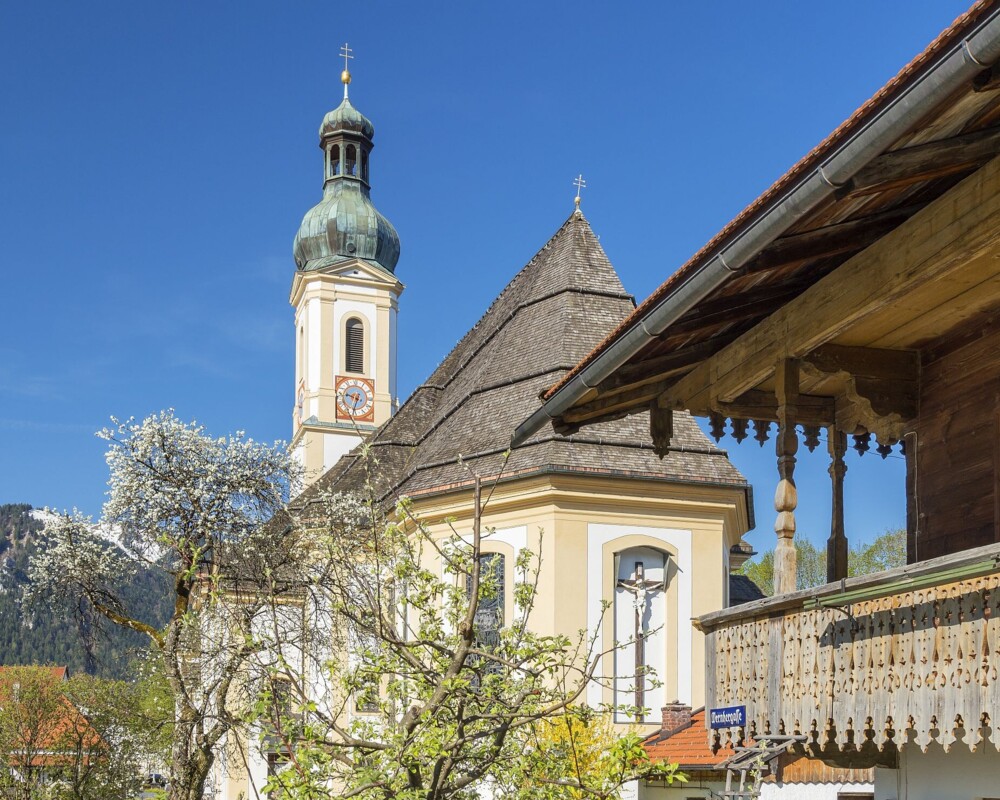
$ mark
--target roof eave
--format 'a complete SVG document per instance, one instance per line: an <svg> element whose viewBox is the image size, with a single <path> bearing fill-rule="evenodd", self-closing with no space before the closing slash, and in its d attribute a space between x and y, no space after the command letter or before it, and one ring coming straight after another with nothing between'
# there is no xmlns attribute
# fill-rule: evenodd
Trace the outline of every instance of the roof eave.
<svg viewBox="0 0 1000 800"><path fill-rule="evenodd" d="M515 430L510 446L522 444L549 421L555 420L710 293L828 197L912 127L933 107L1000 58L1000 8L994 7L962 36L967 17L996 4L993 0L986 0L969 12L925 50L913 63L922 62L919 69L905 76L912 63L858 111L866 118L838 138L836 132L805 159L814 163L813 168L783 192L767 198L789 178L784 176L722 232L718 246L706 248L668 279L616 332L546 394L543 404ZM759 205L766 206L758 214L747 213ZM802 168L797 164L788 175Z"/></svg>

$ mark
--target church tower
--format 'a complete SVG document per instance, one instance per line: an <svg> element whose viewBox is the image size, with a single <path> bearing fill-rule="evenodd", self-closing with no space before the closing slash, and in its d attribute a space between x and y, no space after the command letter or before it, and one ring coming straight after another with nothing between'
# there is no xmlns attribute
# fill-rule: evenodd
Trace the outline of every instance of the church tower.
<svg viewBox="0 0 1000 800"><path fill-rule="evenodd" d="M324 170L323 199L305 214L293 244L296 267L289 300L295 311L296 350L292 449L304 470L306 487L390 417L398 405L396 378L397 301L404 287L393 273L400 254L399 237L390 222L376 210L370 199L370 155L373 148L374 129L372 123L352 106L347 94L351 76L346 66L350 50L344 45L343 102L325 116L318 132Z"/></svg>

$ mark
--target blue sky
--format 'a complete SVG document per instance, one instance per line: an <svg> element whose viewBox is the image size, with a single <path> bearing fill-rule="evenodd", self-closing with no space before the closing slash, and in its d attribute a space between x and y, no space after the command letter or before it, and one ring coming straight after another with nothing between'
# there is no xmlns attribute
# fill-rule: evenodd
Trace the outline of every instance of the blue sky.
<svg viewBox="0 0 1000 800"><path fill-rule="evenodd" d="M817 3L543 2L219 2L7 3L0 14L0 501L100 511L107 474L96 431L113 415L141 417L166 406L220 434L239 429L266 441L290 436L293 356L292 313L287 301L292 271L291 244L301 216L321 195L321 158L315 132L324 113L340 101L338 47L347 40L354 50L352 100L377 126L372 165L373 199L401 236L400 382L405 396L422 380L572 210L573 176L585 174L584 210L628 289L641 300L719 229L917 53L968 4L949 0ZM848 478L848 531L863 539L904 521L902 459L850 455ZM773 447L723 442L756 487L758 515L757 546L772 545ZM830 525L824 455L802 453L799 531L819 541Z"/></svg>

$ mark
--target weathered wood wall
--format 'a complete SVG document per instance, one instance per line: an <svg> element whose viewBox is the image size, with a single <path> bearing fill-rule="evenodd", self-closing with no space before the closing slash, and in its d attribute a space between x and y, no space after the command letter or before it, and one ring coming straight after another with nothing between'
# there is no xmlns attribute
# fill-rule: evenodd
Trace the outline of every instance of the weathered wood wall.
<svg viewBox="0 0 1000 800"><path fill-rule="evenodd" d="M918 526L909 561L920 561L1000 541L997 483L1000 465L1000 318L986 325L979 319L976 324L923 351L915 483Z"/></svg>

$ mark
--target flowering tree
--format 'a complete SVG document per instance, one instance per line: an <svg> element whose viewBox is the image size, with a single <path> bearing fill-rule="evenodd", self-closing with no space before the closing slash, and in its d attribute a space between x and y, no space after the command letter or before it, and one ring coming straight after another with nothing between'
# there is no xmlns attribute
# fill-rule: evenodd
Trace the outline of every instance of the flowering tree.
<svg viewBox="0 0 1000 800"><path fill-rule="evenodd" d="M642 760L636 736L622 737L612 758L595 760L587 770L572 766L562 749L550 758L539 744L538 725L549 718L584 713L581 703L602 659L597 631L541 636L528 623L536 601L540 555L524 550L515 557L512 618L496 620L495 602L506 583L483 546L493 532L482 526L483 489L476 478L473 526L435 537L415 515L405 497L389 510L376 488L378 465L366 450L369 482L359 494L310 493L290 506L286 499L298 476L284 447L259 445L240 436L216 440L165 411L140 423L125 422L101 434L109 443L110 492L99 527L75 513L50 523L31 569L34 597L64 601L98 623L121 626L146 635L161 665L172 702L169 800L201 800L222 748L250 757L244 746L254 731L273 774L264 790L289 798L328 798L333 788L341 797L386 800L471 798L485 789L501 789L509 775L530 773L546 797L613 797L622 784L643 775L672 773ZM122 589L139 565L164 571L170 578L174 611L165 625L157 626L128 606Z"/></svg>
<svg viewBox="0 0 1000 800"><path fill-rule="evenodd" d="M275 601L255 591L276 571L295 574L296 552L287 546L287 530L270 523L283 509L296 473L284 446L258 444L239 434L230 438L210 439L198 425L181 422L170 412L162 412L139 423L124 421L98 434L108 442L109 490L100 526L74 512L49 523L31 567L32 587L28 602L63 602L88 618L99 633L102 626L116 625L145 634L160 661L173 704L171 724L170 800L201 800L221 740L242 722L247 708L240 695L243 673L263 645L253 632L258 613ZM128 606L122 590L139 566L161 570L169 576L174 610L165 626L157 626Z"/></svg>
<svg viewBox="0 0 1000 800"><path fill-rule="evenodd" d="M623 784L642 776L672 777L670 767L649 764L634 733L615 737L611 754L591 759L583 770L564 749L540 747L539 726L548 720L587 716L582 701L602 659L597 632L581 631L575 636L537 634L528 623L537 597L540 555L524 549L515 558L512 619L490 619L495 599L505 591L503 574L482 547L493 533L482 525L483 492L480 480L475 478L474 517L469 531L453 526L449 536L432 535L405 498L387 515L376 491L377 465L367 452L369 468L368 490L354 497L316 492L292 514L323 568L315 572L308 616L326 636L308 651L310 668L296 669L300 654L271 650L277 657L257 705L271 752L283 761L264 790L289 798L362 798L366 800L449 800L505 791L514 775L523 783L530 775L538 797L615 797ZM578 742L578 728L563 743Z"/></svg>

